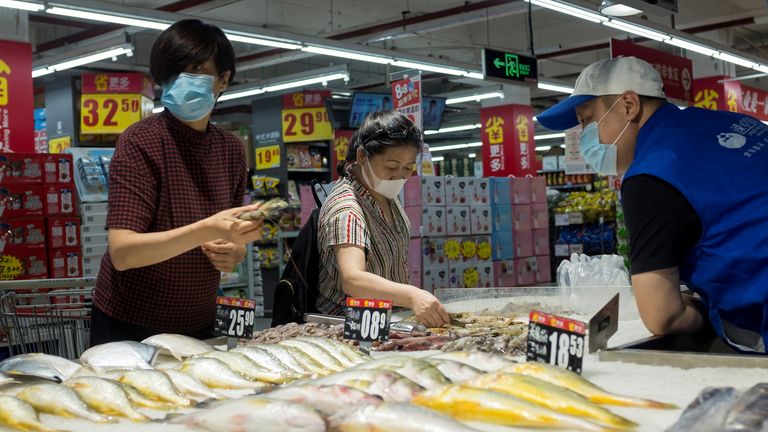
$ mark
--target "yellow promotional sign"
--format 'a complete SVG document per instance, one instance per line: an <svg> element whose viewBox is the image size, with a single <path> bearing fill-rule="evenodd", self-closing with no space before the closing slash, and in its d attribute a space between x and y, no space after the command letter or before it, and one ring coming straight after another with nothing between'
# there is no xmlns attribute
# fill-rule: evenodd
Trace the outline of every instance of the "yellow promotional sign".
<svg viewBox="0 0 768 432"><path fill-rule="evenodd" d="M54 154L62 153L66 149L71 147L71 136L63 136L65 137L53 138L48 140L49 153Z"/></svg>
<svg viewBox="0 0 768 432"><path fill-rule="evenodd" d="M118 134L123 132L131 125L152 114L152 101L139 94L83 94L81 98L81 134Z"/></svg>
<svg viewBox="0 0 768 432"><path fill-rule="evenodd" d="M9 86L7 77L0 76L0 106L4 106L8 104L8 100ZM10 75L11 71L10 67L8 66L6 62L0 59L0 74Z"/></svg>
<svg viewBox="0 0 768 432"><path fill-rule="evenodd" d="M275 168L280 168L280 145L273 145L271 146L259 147L255 149L255 155L256 169L261 170Z"/></svg>
<svg viewBox="0 0 768 432"><path fill-rule="evenodd" d="M299 142L323 140L331 140L333 137L333 130L325 108L300 108L298 109L288 109L282 111L282 133L284 142Z"/></svg>

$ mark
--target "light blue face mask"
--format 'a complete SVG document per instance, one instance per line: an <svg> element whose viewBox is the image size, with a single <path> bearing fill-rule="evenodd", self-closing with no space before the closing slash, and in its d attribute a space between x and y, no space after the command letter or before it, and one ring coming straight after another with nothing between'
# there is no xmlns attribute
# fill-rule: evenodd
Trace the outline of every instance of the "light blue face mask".
<svg viewBox="0 0 768 432"><path fill-rule="evenodd" d="M600 143L598 126L622 98L618 98L598 122L592 122L585 126L580 137L580 152L586 161L598 174L605 175L617 175L617 151L616 144L623 135L630 123L628 122L617 138L610 145Z"/></svg>
<svg viewBox="0 0 768 432"><path fill-rule="evenodd" d="M212 111L215 104L215 99L213 91L214 77L210 75L185 73L181 73L176 79L163 85L163 93L161 99L162 105L171 112L174 116L183 121L191 122L200 120L206 116Z"/></svg>

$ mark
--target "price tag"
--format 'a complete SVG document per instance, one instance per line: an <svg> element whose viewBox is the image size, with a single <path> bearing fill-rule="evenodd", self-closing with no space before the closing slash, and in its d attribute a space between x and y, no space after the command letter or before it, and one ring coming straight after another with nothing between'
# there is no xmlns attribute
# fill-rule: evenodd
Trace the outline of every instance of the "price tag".
<svg viewBox="0 0 768 432"><path fill-rule="evenodd" d="M584 220L583 213L579 212L573 212L568 214L569 223L573 225L583 224Z"/></svg>
<svg viewBox="0 0 768 432"><path fill-rule="evenodd" d="M526 357L527 361L536 361L546 363L581 374L585 345L586 323L561 317L534 310L529 313L529 328Z"/></svg>
<svg viewBox="0 0 768 432"><path fill-rule="evenodd" d="M555 226L566 226L570 224L570 219L568 214L566 213L562 213L558 214L555 214Z"/></svg>
<svg viewBox="0 0 768 432"><path fill-rule="evenodd" d="M272 146L258 147L255 150L255 155L256 169L260 170L276 168L280 167L281 158L280 147L279 145L270 145Z"/></svg>
<svg viewBox="0 0 768 432"><path fill-rule="evenodd" d="M49 153L54 154L63 153L64 150L71 147L71 136L63 136L65 137L53 138L48 140Z"/></svg>
<svg viewBox="0 0 768 432"><path fill-rule="evenodd" d="M235 338L251 338L253 334L255 315L255 300L219 296L217 299L217 307L215 325L215 329L216 333L224 336Z"/></svg>
<svg viewBox="0 0 768 432"><path fill-rule="evenodd" d="M81 134L118 134L123 132L131 125L152 114L152 101L140 94L83 94L81 98Z"/></svg>
<svg viewBox="0 0 768 432"><path fill-rule="evenodd" d="M363 342L382 341L388 340L392 302L388 300L365 299L347 298L346 305L346 315L344 327L344 338Z"/></svg>
<svg viewBox="0 0 768 432"><path fill-rule="evenodd" d="M569 245L567 244L555 244L555 256L560 257L566 257L570 256L570 252Z"/></svg>
<svg viewBox="0 0 768 432"><path fill-rule="evenodd" d="M333 130L327 112L325 108L304 108L300 109L288 109L282 111L282 133L284 142L302 142L307 141L330 140L333 138Z"/></svg>

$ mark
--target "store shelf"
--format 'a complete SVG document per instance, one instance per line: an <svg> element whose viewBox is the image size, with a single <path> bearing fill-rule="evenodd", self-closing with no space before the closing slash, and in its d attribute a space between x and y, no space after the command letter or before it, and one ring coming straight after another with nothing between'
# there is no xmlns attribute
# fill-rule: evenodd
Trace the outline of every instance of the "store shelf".
<svg viewBox="0 0 768 432"><path fill-rule="evenodd" d="M329 172L329 168L288 168L287 172L292 173L325 173Z"/></svg>
<svg viewBox="0 0 768 432"><path fill-rule="evenodd" d="M280 237L278 238L295 238L298 236L299 232L300 231L281 231L278 236Z"/></svg>
<svg viewBox="0 0 768 432"><path fill-rule="evenodd" d="M565 172L565 169L557 169L555 170L538 170L537 173L540 174L556 173Z"/></svg>
<svg viewBox="0 0 768 432"><path fill-rule="evenodd" d="M238 283L233 283L221 284L220 287L223 290L237 289L242 288L246 288L248 287L248 283L244 282L236 282Z"/></svg>
<svg viewBox="0 0 768 432"><path fill-rule="evenodd" d="M296 145L305 145L311 147L325 148L329 148L329 144L326 142L289 142L284 144L287 146Z"/></svg>
<svg viewBox="0 0 768 432"><path fill-rule="evenodd" d="M592 189L592 185L593 184L590 183L586 184L579 184L567 185L551 186L547 186L548 188L559 189L563 189L567 190L569 189L586 188L590 191Z"/></svg>

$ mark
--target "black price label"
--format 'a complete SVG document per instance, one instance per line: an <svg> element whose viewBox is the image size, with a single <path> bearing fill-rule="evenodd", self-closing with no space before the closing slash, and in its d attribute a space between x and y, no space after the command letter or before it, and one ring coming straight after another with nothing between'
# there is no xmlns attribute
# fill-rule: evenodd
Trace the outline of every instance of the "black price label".
<svg viewBox="0 0 768 432"><path fill-rule="evenodd" d="M215 325L215 332L220 335L236 338L252 338L253 334L255 317L255 301L253 300L230 297L225 297L219 296L217 299L217 307Z"/></svg>
<svg viewBox="0 0 768 432"><path fill-rule="evenodd" d="M529 317L529 327L526 357L527 361L536 361L546 363L581 374L583 358L585 349L585 340L586 324L580 321L573 320L537 311L531 311Z"/></svg>
<svg viewBox="0 0 768 432"><path fill-rule="evenodd" d="M344 338L363 342L382 341L388 340L392 302L387 300L363 299L347 298L346 305L346 314L344 328Z"/></svg>

